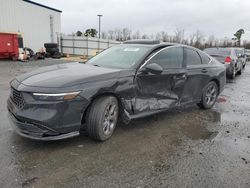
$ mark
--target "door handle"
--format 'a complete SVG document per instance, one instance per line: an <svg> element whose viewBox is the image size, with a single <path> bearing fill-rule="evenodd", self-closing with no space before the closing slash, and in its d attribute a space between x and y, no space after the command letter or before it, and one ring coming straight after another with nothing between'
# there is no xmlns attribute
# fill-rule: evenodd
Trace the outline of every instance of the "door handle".
<svg viewBox="0 0 250 188"><path fill-rule="evenodd" d="M203 73L207 73L208 71L208 70L204 68L200 71Z"/></svg>

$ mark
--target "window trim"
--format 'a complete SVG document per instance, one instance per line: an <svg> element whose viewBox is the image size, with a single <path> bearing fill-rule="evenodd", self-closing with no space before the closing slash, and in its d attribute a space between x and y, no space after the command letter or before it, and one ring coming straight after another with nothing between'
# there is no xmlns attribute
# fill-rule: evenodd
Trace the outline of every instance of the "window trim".
<svg viewBox="0 0 250 188"><path fill-rule="evenodd" d="M141 70L145 65L146 67L146 65L150 60L161 52L166 49L174 48L178 48L178 47L183 49L183 57L182 68L185 68L183 67L184 57L184 46L168 46L166 47L165 47L161 49L158 51L143 63L138 70ZM171 68L171 69L175 69L174 68ZM175 68L176 69L177 69L179 68Z"/></svg>

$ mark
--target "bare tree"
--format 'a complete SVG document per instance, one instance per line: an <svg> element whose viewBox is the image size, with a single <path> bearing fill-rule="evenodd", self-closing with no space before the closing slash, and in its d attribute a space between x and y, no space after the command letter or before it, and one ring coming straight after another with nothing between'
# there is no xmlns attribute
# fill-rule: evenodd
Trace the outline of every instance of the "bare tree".
<svg viewBox="0 0 250 188"><path fill-rule="evenodd" d="M116 33L112 30L109 30L108 33L108 38L112 40L116 39L115 38L114 33Z"/></svg>
<svg viewBox="0 0 250 188"><path fill-rule="evenodd" d="M165 42L183 43L184 44L193 46L201 49L209 47L220 47L218 46L230 47L239 45L239 40L237 41L233 40L230 38L224 37L226 38L216 39L214 35L210 35L207 37L199 30L198 30L190 35L188 39L184 37L184 31L186 30L178 28L175 30L173 35L169 35L167 32L163 31L158 32L154 34L150 34L150 35L145 33L141 36L140 31L133 32L129 28L125 27L121 29L118 28L106 31L101 32L101 37L104 39L108 39L120 41L124 41L132 39L146 39L159 40ZM242 45L245 46L249 46L250 42L246 41L242 41ZM78 31L77 33L72 33L73 36L82 34ZM244 34L243 30L239 35L240 35Z"/></svg>
<svg viewBox="0 0 250 188"><path fill-rule="evenodd" d="M174 33L175 33L173 38L173 42L179 43L183 43L182 42L184 38L184 29L181 29L177 28Z"/></svg>
<svg viewBox="0 0 250 188"><path fill-rule="evenodd" d="M207 43L208 43L208 47L213 47L215 44L215 36L214 35L210 35L208 38Z"/></svg>
<svg viewBox="0 0 250 188"><path fill-rule="evenodd" d="M101 33L101 38L103 39L107 39L108 38L108 34L104 31L102 32Z"/></svg>
<svg viewBox="0 0 250 188"><path fill-rule="evenodd" d="M149 36L147 34L143 34L142 37L142 39L149 39Z"/></svg>
<svg viewBox="0 0 250 188"><path fill-rule="evenodd" d="M151 34L150 37L150 39L154 40L155 38L154 34Z"/></svg>
<svg viewBox="0 0 250 188"><path fill-rule="evenodd" d="M127 28L123 28L122 31L122 36L123 34L122 39L124 41L129 40L131 37L131 30Z"/></svg>
<svg viewBox="0 0 250 188"><path fill-rule="evenodd" d="M195 38L195 33L194 33L190 35L190 43L188 43L192 46L194 46Z"/></svg>
<svg viewBox="0 0 250 188"><path fill-rule="evenodd" d="M162 31L160 32L161 36L161 40L164 42L168 42L169 37L167 33L164 31Z"/></svg>
<svg viewBox="0 0 250 188"><path fill-rule="evenodd" d="M115 29L114 33L115 31L115 40L120 41L122 41L122 31L119 29Z"/></svg>
<svg viewBox="0 0 250 188"><path fill-rule="evenodd" d="M162 40L161 35L160 33L157 33L155 37L155 40L157 40L161 41Z"/></svg>
<svg viewBox="0 0 250 188"><path fill-rule="evenodd" d="M141 37L140 33L141 32L137 31L132 35L132 39L140 39Z"/></svg>
<svg viewBox="0 0 250 188"><path fill-rule="evenodd" d="M204 34L201 33L201 31L197 30L195 34L195 42L194 46L197 48L202 48L202 41L204 38Z"/></svg>

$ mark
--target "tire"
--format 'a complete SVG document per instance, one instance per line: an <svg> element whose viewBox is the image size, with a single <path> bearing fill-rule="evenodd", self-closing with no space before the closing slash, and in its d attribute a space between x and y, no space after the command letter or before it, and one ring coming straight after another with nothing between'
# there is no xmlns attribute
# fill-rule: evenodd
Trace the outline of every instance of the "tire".
<svg viewBox="0 0 250 188"><path fill-rule="evenodd" d="M61 53L57 52L59 53L54 53L54 56L53 54L52 58L59 59L61 58Z"/></svg>
<svg viewBox="0 0 250 188"><path fill-rule="evenodd" d="M52 54L59 53L59 49L57 48L46 48L46 52Z"/></svg>
<svg viewBox="0 0 250 188"><path fill-rule="evenodd" d="M45 58L50 58L51 56L51 54L46 52L45 54Z"/></svg>
<svg viewBox="0 0 250 188"><path fill-rule="evenodd" d="M242 73L243 65L238 72L238 75L241 75Z"/></svg>
<svg viewBox="0 0 250 188"><path fill-rule="evenodd" d="M44 46L46 49L53 48L58 48L58 44L56 43L45 43Z"/></svg>
<svg viewBox="0 0 250 188"><path fill-rule="evenodd" d="M18 59L18 57L17 56L13 56L11 57L12 61L17 61Z"/></svg>
<svg viewBox="0 0 250 188"><path fill-rule="evenodd" d="M235 65L234 67L233 65L233 69L231 75L229 77L232 79L234 79L236 75Z"/></svg>
<svg viewBox="0 0 250 188"><path fill-rule="evenodd" d="M245 69L247 61L243 61L245 62L242 62L242 69Z"/></svg>
<svg viewBox="0 0 250 188"><path fill-rule="evenodd" d="M210 81L206 86L203 91L201 101L198 105L200 108L205 109L209 109L213 107L216 101L219 94L219 90L218 86L214 81Z"/></svg>
<svg viewBox="0 0 250 188"><path fill-rule="evenodd" d="M112 96L105 96L97 99L93 102L89 109L87 113L86 124L86 129L88 136L98 141L104 141L110 138L112 135L116 126L118 118L119 109L118 102L116 98Z"/></svg>

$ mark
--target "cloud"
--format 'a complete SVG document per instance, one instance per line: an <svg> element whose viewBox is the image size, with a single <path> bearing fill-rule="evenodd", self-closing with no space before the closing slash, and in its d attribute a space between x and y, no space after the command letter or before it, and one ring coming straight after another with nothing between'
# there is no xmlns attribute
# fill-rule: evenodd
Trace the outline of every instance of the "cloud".
<svg viewBox="0 0 250 188"><path fill-rule="evenodd" d="M96 0L86 1L76 0L72 1L62 0L37 0L37 2L63 10L62 17L62 32L71 33L80 30L84 30L88 28L98 28L98 19L97 14L103 14L102 23L102 30L106 30L127 27L134 31L138 30L142 33L152 34L161 31L165 31L171 33L177 28L185 29L185 32L187 36L198 29L207 36L212 34L219 38L226 37L231 38L237 29L241 28L246 29L246 33L245 38L250 38L250 13L249 9L250 5L250 0L167 0Z"/></svg>

